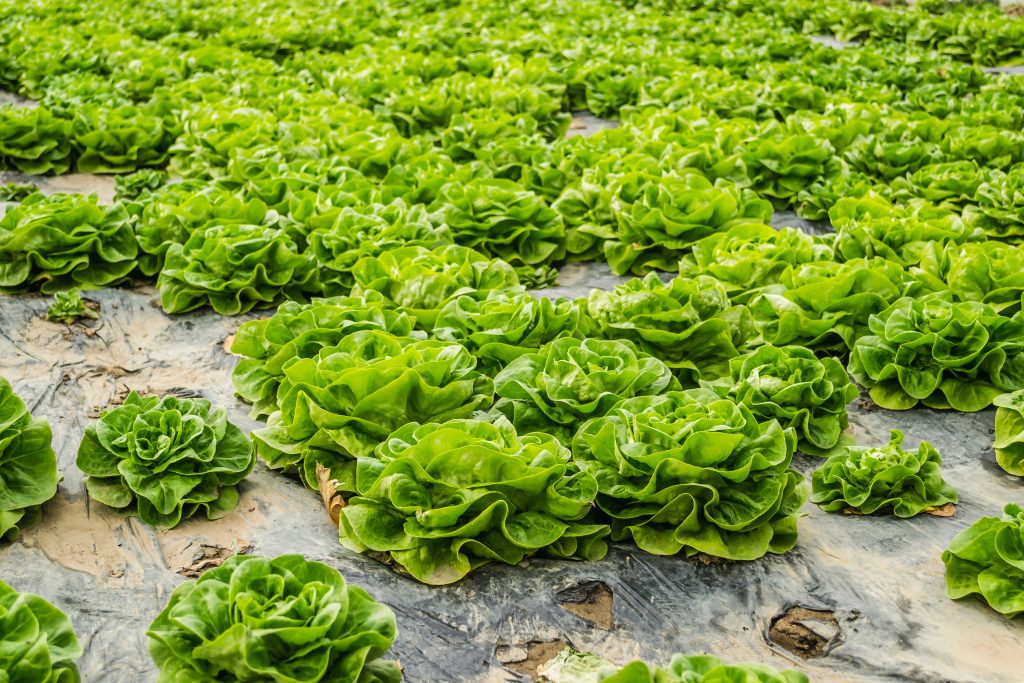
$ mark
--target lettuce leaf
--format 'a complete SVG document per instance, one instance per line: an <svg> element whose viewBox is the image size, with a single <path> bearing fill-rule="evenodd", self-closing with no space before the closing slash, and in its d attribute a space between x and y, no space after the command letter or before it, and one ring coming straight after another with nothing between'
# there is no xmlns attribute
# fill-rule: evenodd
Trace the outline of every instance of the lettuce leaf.
<svg viewBox="0 0 1024 683"><path fill-rule="evenodd" d="M993 609L1009 618L1024 613L1024 510L1019 505L1006 504L1001 518L982 517L967 529L956 535L942 555L945 568L947 596L954 600L976 595Z"/></svg>

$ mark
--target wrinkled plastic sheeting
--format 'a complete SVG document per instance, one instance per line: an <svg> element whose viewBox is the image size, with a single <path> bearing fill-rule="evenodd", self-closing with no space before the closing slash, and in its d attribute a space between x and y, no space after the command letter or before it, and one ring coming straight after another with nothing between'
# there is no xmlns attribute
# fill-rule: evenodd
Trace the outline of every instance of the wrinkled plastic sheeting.
<svg viewBox="0 0 1024 683"><path fill-rule="evenodd" d="M256 426L232 391L230 372L236 360L224 346L244 317L225 318L208 311L173 317L162 314L152 287L88 292L102 304L101 318L93 327L60 325L43 319L49 299L39 296L0 297L0 369L36 414L50 418L64 481L40 524L0 550L0 577L18 589L38 592L68 612L86 651L80 663L84 681L113 683L154 680L156 673L147 652L145 631L187 569L213 553L245 548L266 556L297 552L332 565L396 610L401 633L392 652L405 667L407 681L527 681L531 672L566 645L622 663L636 657L665 662L674 651L713 653L729 661L752 660L801 669L817 681L955 681L959 683L1019 683L1024 666L1023 627L972 601L954 602L945 598L941 553L953 536L983 515L998 515L1004 503L1021 500L1021 482L997 469L992 449L992 410L970 415L926 409L891 413L858 399L850 407L857 442L881 445L893 427L906 431L908 446L926 438L941 450L946 478L958 488L962 501L954 518L923 516L908 520L828 514L808 504L795 551L742 564L650 556L626 544L614 546L605 560L592 563L531 559L518 566L486 566L452 587L427 587L340 546L320 498L295 480L266 470L261 463L244 485L239 508L216 523L194 518L174 530L158 532L89 501L73 461L84 427L102 407L133 389L203 396L230 408L232 418L248 431ZM825 655L804 661L768 639L773 619L795 605L832 615L834 621ZM610 286L618 280L603 265L575 265L563 275L561 293L578 297L592 285ZM589 613L579 605L596 586L604 599ZM798 455L795 465L808 474L819 461Z"/></svg>

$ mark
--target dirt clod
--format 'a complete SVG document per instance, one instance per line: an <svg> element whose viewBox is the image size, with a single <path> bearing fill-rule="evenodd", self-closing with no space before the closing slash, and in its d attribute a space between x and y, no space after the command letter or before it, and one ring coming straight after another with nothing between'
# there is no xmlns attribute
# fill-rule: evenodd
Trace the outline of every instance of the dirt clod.
<svg viewBox="0 0 1024 683"><path fill-rule="evenodd" d="M776 616L771 621L768 638L771 642L804 659L826 656L833 648L842 642L842 632L834 612L795 606Z"/></svg>
<svg viewBox="0 0 1024 683"><path fill-rule="evenodd" d="M190 578L197 578L206 571L219 566L233 555L245 555L251 553L254 547L251 543L241 541L234 549L212 544L200 544L193 554L191 564L177 569L177 573Z"/></svg>
<svg viewBox="0 0 1024 683"><path fill-rule="evenodd" d="M535 640L521 643L499 643L495 650L495 657L503 665L510 670L528 675L532 678L537 678L538 670L564 650L567 644L564 640L556 639L549 641L539 641Z"/></svg>
<svg viewBox="0 0 1024 683"><path fill-rule="evenodd" d="M557 592L556 599L562 608L577 616L606 630L611 629L613 625L613 593L610 587L602 581L596 580L586 580L571 585Z"/></svg>

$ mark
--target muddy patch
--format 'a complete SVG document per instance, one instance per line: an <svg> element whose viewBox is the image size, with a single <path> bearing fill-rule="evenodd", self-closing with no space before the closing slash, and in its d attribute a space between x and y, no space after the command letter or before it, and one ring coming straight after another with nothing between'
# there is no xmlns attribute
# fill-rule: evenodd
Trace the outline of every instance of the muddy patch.
<svg viewBox="0 0 1024 683"><path fill-rule="evenodd" d="M562 608L586 621L609 631L613 625L613 593L610 587L602 581L596 580L586 580L571 585L557 592L556 599Z"/></svg>
<svg viewBox="0 0 1024 683"><path fill-rule="evenodd" d="M507 643L500 643L495 650L495 656L501 664L511 671L527 675L532 679L536 678L540 669L549 662L560 654L568 645L564 640L556 639L549 641L532 641L511 644Z"/></svg>
<svg viewBox="0 0 1024 683"><path fill-rule="evenodd" d="M835 613L827 610L819 610L796 606L773 618L768 633L768 638L770 642L803 659L809 659L825 656L836 646L842 642L842 631Z"/></svg>

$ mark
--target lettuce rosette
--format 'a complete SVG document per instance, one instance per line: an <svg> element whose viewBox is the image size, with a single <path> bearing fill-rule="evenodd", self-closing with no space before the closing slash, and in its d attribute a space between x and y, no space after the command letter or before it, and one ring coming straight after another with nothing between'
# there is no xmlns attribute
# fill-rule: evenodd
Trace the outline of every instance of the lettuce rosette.
<svg viewBox="0 0 1024 683"><path fill-rule="evenodd" d="M0 672L3 681L31 683L78 683L81 679L74 661L84 654L71 623L66 614L46 600L35 594L17 591L0 580Z"/></svg>
<svg viewBox="0 0 1024 683"><path fill-rule="evenodd" d="M573 673L561 678L561 683L810 683L807 676L794 670L779 670L771 666L757 663L745 663L727 664L717 657L710 655L692 655L674 654L668 665L663 667L636 660L619 668L591 655L574 654L574 666L565 668ZM598 661L580 661L584 657ZM581 675L576 679L577 671Z"/></svg>
<svg viewBox="0 0 1024 683"><path fill-rule="evenodd" d="M882 312L897 300L923 286L898 264L877 257L870 259L857 259L845 262L821 261L795 266L784 273L779 284L767 287L752 298L747 305L753 317L755 325L765 341L778 346L791 345L805 346L817 352L829 352L844 356L859 337L867 333L868 322L871 315Z"/></svg>
<svg viewBox="0 0 1024 683"><path fill-rule="evenodd" d="M671 271L677 268L679 258L697 241L711 234L726 231L740 223L769 223L773 212L769 202L725 180L710 181L695 172L684 175L651 176L635 174L620 181L609 206L617 224L613 238L603 242L604 255L616 274L643 274L654 269Z"/></svg>
<svg viewBox="0 0 1024 683"><path fill-rule="evenodd" d="M164 265L158 277L161 303L166 313L183 313L208 305L222 315L235 315L255 309L275 306L286 300L306 300L309 294L318 291L317 272L308 253L300 252L294 240L283 230L265 226L245 224L227 224L196 230L183 244L175 243L168 248Z"/></svg>
<svg viewBox="0 0 1024 683"><path fill-rule="evenodd" d="M501 259L491 259L468 247L452 245L433 249L415 246L405 247L362 258L354 266L352 271L356 282L351 294L358 297L365 292L376 291L396 307L414 316L419 327L428 331L433 327L440 309L453 297L479 290L503 289L509 291L522 291L522 287L516 272L511 265Z"/></svg>
<svg viewBox="0 0 1024 683"><path fill-rule="evenodd" d="M239 502L238 484L253 470L256 456L249 438L227 418L226 409L213 407L206 399L180 399L173 396L145 398L132 391L121 405L103 412L98 422L87 426L75 463L86 476L86 490L92 499L128 514L137 514L145 523L162 528L170 528L201 511L211 520L218 519L232 511Z"/></svg>
<svg viewBox="0 0 1024 683"><path fill-rule="evenodd" d="M585 314L583 322L584 331L590 336L631 341L644 351L657 357L674 369L683 381L694 385L699 378L712 379L728 374L728 360L738 355L754 334L753 320L746 307L733 305L724 284L711 276L677 277L666 283L652 273L641 279L633 279L608 291L593 289L587 299L579 300Z"/></svg>
<svg viewBox="0 0 1024 683"><path fill-rule="evenodd" d="M1018 164L1006 172L992 169L977 188L971 202L964 208L964 218L973 225L980 227L991 239L1014 241L1024 236L1024 164Z"/></svg>
<svg viewBox="0 0 1024 683"><path fill-rule="evenodd" d="M534 352L548 342L563 336L580 336L581 311L574 301L563 298L551 299L522 292L507 292L503 290L483 290L456 296L441 308L431 334L433 338L462 344L476 356L480 370L493 375L524 354Z"/></svg>
<svg viewBox="0 0 1024 683"><path fill-rule="evenodd" d="M533 266L548 265L565 257L565 229L560 214L550 208L541 197L510 180L499 178L480 178L464 182L453 182L443 187L433 205L436 223L447 225L455 242L474 249L485 255L502 259L516 266Z"/></svg>
<svg viewBox="0 0 1024 683"><path fill-rule="evenodd" d="M794 433L773 420L759 421L746 406L718 396L711 389L702 388L623 400L606 415L584 423L572 440L573 458L583 471L593 474L598 484L597 508L612 522L612 540L632 539L642 550L661 555L704 553L711 556L737 560L753 560L767 553L782 553L792 549L796 542L798 512L807 495L802 475L790 468L796 441Z"/></svg>
<svg viewBox="0 0 1024 683"><path fill-rule="evenodd" d="M251 417L258 418L268 415L277 409L277 390L284 375L284 366L295 358L314 358L322 348L334 346L347 336L361 330L378 329L400 337L423 335L414 331L415 319L404 312L395 310L376 292L368 292L360 297L345 297L315 298L309 303L288 302L282 303L270 318L248 321L241 324L232 341L231 352L243 357L232 371L232 379L237 395L252 404Z"/></svg>
<svg viewBox="0 0 1024 683"><path fill-rule="evenodd" d="M586 338L562 337L546 344L537 351L519 356L494 377L494 386L498 399L493 410L507 417L520 432L541 431L552 433L567 444L579 423L589 418L602 416L621 400L638 396L651 396L678 389L679 385L670 368L660 360L639 350L629 341Z"/></svg>
<svg viewBox="0 0 1024 683"><path fill-rule="evenodd" d="M293 683L315 683L323 681L374 683L399 683L402 673L396 662L381 660L397 636L395 613L360 587L346 583L339 570L296 554L271 558L249 555L233 555L223 564L177 586L147 632L150 653L160 673L158 683L185 681L274 681Z"/></svg>
<svg viewBox="0 0 1024 683"><path fill-rule="evenodd" d="M993 609L1009 618L1024 613L1024 508L1015 504L1006 504L1001 518L983 517L953 538L942 558L945 565L946 587L947 596L953 600L976 595Z"/></svg>
<svg viewBox="0 0 1024 683"><path fill-rule="evenodd" d="M37 175L66 173L70 169L72 151L70 130L71 122L67 119L56 116L46 107L30 108L26 107L2 106L0 110L0 170L14 170L27 174Z"/></svg>
<svg viewBox="0 0 1024 683"><path fill-rule="evenodd" d="M1024 476L1024 390L997 396L992 402L996 406L994 448L997 462L1004 471L1015 476Z"/></svg>
<svg viewBox="0 0 1024 683"><path fill-rule="evenodd" d="M94 289L116 284L126 279L135 268L138 249L127 210L120 203L107 207L99 205L96 195L57 194L49 196L35 193L0 217L0 292L16 292L39 288L46 294L74 287Z"/></svg>
<svg viewBox="0 0 1024 683"><path fill-rule="evenodd" d="M203 181L187 180L162 187L129 205L137 217L134 228L140 251L139 266L143 273L150 276L158 274L163 267L167 251L175 244L184 244L194 232L214 227L241 224L280 227L281 217L268 211L267 204L256 198L244 199L229 189Z"/></svg>
<svg viewBox="0 0 1024 683"><path fill-rule="evenodd" d="M796 432L800 450L813 454L821 454L836 446L848 424L847 404L860 395L841 362L831 357L818 358L813 352L803 347L793 346L776 347L768 344L730 361L731 375L728 381L716 383L716 392L748 407L759 420L774 419Z"/></svg>
<svg viewBox="0 0 1024 683"><path fill-rule="evenodd" d="M132 106L116 107L87 106L76 109L70 131L76 156L76 170L81 173L124 173L148 166L160 166L166 162L171 144L181 131L172 128L164 117L145 112L141 107Z"/></svg>
<svg viewBox="0 0 1024 683"><path fill-rule="evenodd" d="M743 224L724 232L709 236L695 243L691 252L679 261L679 274L683 277L692 278L701 275L712 276L722 283L733 303L742 304L747 302L764 286L778 283L785 272L792 266L833 259L832 249L807 233L794 228L775 229L762 224Z"/></svg>
<svg viewBox="0 0 1024 683"><path fill-rule="evenodd" d="M354 490L355 458L368 456L391 432L409 422L429 423L468 417L491 406L494 388L492 380L476 370L476 359L460 344L395 336L384 331L368 329L350 334L334 345L321 348L316 356L286 362L277 396L279 409L270 415L266 426L252 433L259 453L271 468L299 473L310 488L317 488L316 465L327 467L343 491Z"/></svg>
<svg viewBox="0 0 1024 683"><path fill-rule="evenodd" d="M958 214L929 205L919 205L911 209L893 207L879 198L871 196L858 199L841 199L830 212L830 219L837 232L832 245L839 260L880 257L904 266L912 266L919 263L924 256L922 252L946 245L964 245L969 242L981 242L986 238L982 231L965 223Z"/></svg>
<svg viewBox="0 0 1024 683"><path fill-rule="evenodd" d="M132 173L115 176L115 200L120 201L131 201L158 190L168 183L169 176L166 171L150 168L144 168Z"/></svg>
<svg viewBox="0 0 1024 683"><path fill-rule="evenodd" d="M891 196L894 201L905 202L922 199L941 207L955 210L959 210L972 201L981 186L986 180L987 170L981 167L973 160L960 160L929 164L906 176L894 179L891 184Z"/></svg>
<svg viewBox="0 0 1024 683"><path fill-rule="evenodd" d="M25 404L5 378L0 377L0 541L16 539L20 531L37 523L41 515L41 505L55 496L60 476L58 472L56 455L51 445L52 435L47 419L33 417Z"/></svg>
<svg viewBox="0 0 1024 683"><path fill-rule="evenodd" d="M589 521L597 486L592 475L580 471L572 462L569 451L552 436L544 433L518 433L505 419L489 422L469 419L430 424L406 424L386 438L373 456L359 459L355 469L356 492L340 511L340 540L345 546L360 552L373 551L383 553L419 581L436 585L453 583L483 564L496 561L513 565L536 553L562 558L597 560L605 556L608 526Z"/></svg>
<svg viewBox="0 0 1024 683"><path fill-rule="evenodd" d="M949 244L945 246L936 245L924 252L914 275L936 292L948 288L960 301L977 301L991 306L1003 314L1019 311L1024 295L1024 245L1012 245L995 241L962 244Z"/></svg>
<svg viewBox="0 0 1024 683"><path fill-rule="evenodd" d="M909 451L902 448L903 433L893 429L888 445L880 447L846 447L828 459L812 476L811 500L829 512L850 511L865 514L890 511L898 517L906 518L958 502L957 491L943 479L941 469L942 460L937 450L927 442L921 442L917 449Z"/></svg>
<svg viewBox="0 0 1024 683"><path fill-rule="evenodd" d="M422 206L406 207L401 201L387 206L345 207L323 213L311 219L312 230L308 235L310 250L320 271L320 280L324 294L329 296L349 293L356 282L351 271L357 261L364 256L374 256L406 246L417 246L431 248L452 244L452 236L448 226L432 224Z"/></svg>
<svg viewBox="0 0 1024 683"><path fill-rule="evenodd" d="M46 318L51 321L64 323L69 326L81 318L92 319L97 319L100 315L82 299L80 292L76 287L66 291L56 292L52 301L46 312Z"/></svg>
<svg viewBox="0 0 1024 683"><path fill-rule="evenodd" d="M1024 388L1024 320L1019 312L1011 317L1001 315L991 307L977 302L955 302L951 293L945 292L917 298L904 297L869 320L870 334L858 338L850 356L849 371L857 381L869 389L871 398L882 407L897 410L909 409L920 403L933 408L975 412L989 406L998 395Z"/></svg>
<svg viewBox="0 0 1024 683"><path fill-rule="evenodd" d="M744 157L753 189L761 196L769 198L777 208L785 208L801 191L826 175L829 161L833 159L835 149L827 140L818 138L812 135L790 134L783 136L757 138L748 146ZM768 218L764 222L768 222L772 216L769 211Z"/></svg>

